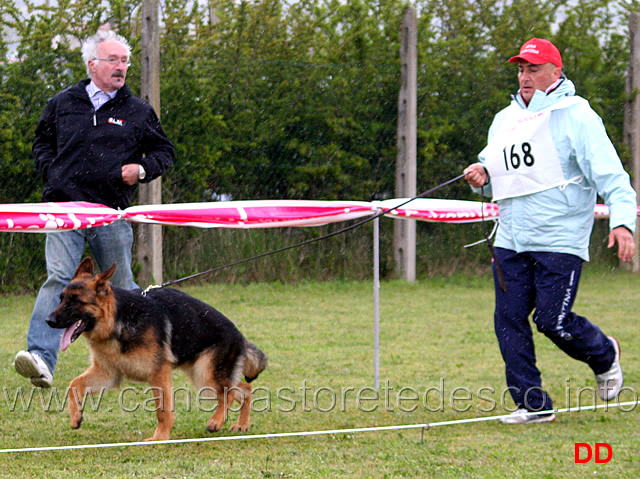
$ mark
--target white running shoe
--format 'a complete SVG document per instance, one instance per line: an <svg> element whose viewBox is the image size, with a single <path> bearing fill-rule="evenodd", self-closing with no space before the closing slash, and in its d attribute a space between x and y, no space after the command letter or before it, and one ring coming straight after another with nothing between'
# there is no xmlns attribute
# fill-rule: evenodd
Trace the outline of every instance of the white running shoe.
<svg viewBox="0 0 640 479"><path fill-rule="evenodd" d="M523 408L521 408L499 420L504 424L528 424L549 422L553 422L556 418L555 414L548 412L540 414L529 411Z"/></svg>
<svg viewBox="0 0 640 479"><path fill-rule="evenodd" d="M17 372L23 376L30 379L32 384L37 387L47 388L51 387L53 380L53 376L45 362L38 354L25 351L20 351L15 358L14 365Z"/></svg>
<svg viewBox="0 0 640 479"><path fill-rule="evenodd" d="M620 364L620 347L618 342L614 337L609 337L609 339L612 343L615 350L615 357L610 369L604 373L596 375L598 391L600 398L605 401L610 401L616 399L624 383L624 379Z"/></svg>

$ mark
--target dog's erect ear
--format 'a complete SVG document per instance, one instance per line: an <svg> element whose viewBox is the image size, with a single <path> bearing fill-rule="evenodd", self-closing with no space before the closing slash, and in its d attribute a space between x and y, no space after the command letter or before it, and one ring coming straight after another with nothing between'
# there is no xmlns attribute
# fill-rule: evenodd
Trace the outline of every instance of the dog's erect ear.
<svg viewBox="0 0 640 479"><path fill-rule="evenodd" d="M105 293L110 285L110 280L114 274L116 270L116 263L112 264L107 270L96 276L97 281L96 284L96 291L99 293Z"/></svg>
<svg viewBox="0 0 640 479"><path fill-rule="evenodd" d="M81 274L85 273L91 275L95 274L94 273L94 267L92 259L89 257L85 257L81 262L77 268L75 274L75 276L79 276Z"/></svg>
<svg viewBox="0 0 640 479"><path fill-rule="evenodd" d="M98 280L98 281L103 282L110 280L113 276L116 270L116 263L113 263L112 266L97 276Z"/></svg>

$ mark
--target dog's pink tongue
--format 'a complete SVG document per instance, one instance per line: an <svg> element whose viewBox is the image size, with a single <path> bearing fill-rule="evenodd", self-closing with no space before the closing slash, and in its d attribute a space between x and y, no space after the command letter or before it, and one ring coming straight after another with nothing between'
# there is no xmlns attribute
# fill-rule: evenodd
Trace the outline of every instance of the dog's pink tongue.
<svg viewBox="0 0 640 479"><path fill-rule="evenodd" d="M66 350L70 345L72 341L71 338L77 327L77 323L75 323L70 326L64 330L63 334L60 341L60 348L62 351L66 351Z"/></svg>

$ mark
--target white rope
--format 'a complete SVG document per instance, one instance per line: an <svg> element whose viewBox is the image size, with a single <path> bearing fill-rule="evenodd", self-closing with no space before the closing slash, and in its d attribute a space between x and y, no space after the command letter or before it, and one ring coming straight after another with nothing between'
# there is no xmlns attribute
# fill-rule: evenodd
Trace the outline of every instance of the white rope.
<svg viewBox="0 0 640 479"><path fill-rule="evenodd" d="M0 453L33 452L54 451L80 449L90 449L120 447L141 446L194 443L199 442L227 441L257 439L263 439L325 435L383 431L413 429L421 429L426 430L436 427L497 420L511 416L507 415L481 417L422 424L382 426L342 429L280 433L233 436L201 438L182 439L159 441L148 441L116 443L59 446L0 449ZM569 408L526 413L529 414L538 415L554 413L578 412L606 408L619 408L623 406L630 406L637 407L639 401L630 401L623 403L608 403L584 407Z"/></svg>

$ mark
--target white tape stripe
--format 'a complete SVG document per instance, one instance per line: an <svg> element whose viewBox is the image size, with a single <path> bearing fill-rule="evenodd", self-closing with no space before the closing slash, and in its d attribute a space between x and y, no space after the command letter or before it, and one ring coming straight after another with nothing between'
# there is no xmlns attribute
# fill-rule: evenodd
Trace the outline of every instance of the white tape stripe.
<svg viewBox="0 0 640 479"><path fill-rule="evenodd" d="M507 415L480 417L431 423L406 425L367 427L360 428L280 433L204 438L179 439L175 440L98 444L59 446L5 449L1 449L0 453L57 451L62 450L141 446L173 444L180 444L200 442L226 441L256 439L262 439L337 434L357 433L409 429L428 429L436 427L497 420L511 416ZM618 408L624 406L631 406L635 409L638 405L638 401L631 401L623 403L605 403L605 404L548 411L533 412L529 414L539 415L553 413L578 412L606 408Z"/></svg>

